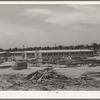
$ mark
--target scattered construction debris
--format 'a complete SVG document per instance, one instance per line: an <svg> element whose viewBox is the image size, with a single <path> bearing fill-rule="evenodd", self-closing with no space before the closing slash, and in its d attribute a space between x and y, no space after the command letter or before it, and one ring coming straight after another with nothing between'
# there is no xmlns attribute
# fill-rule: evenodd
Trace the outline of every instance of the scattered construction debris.
<svg viewBox="0 0 100 100"><path fill-rule="evenodd" d="M28 75L24 74L14 74L16 73L10 74L4 74L0 75L0 90L21 90L25 91L32 90L45 90L43 91L51 90L49 91L54 90L100 90L100 72L88 72L84 74L77 78L68 77L57 72L51 67L52 68L48 68L41 70L37 70L37 71L32 73Z"/></svg>
<svg viewBox="0 0 100 100"><path fill-rule="evenodd" d="M27 75L26 79L33 82L33 83L38 85L41 89L46 90L58 89L59 91L59 89L63 90L65 89L66 91L67 87L71 86L76 87L80 88L79 87L87 88L88 87L92 87L96 88L100 87L100 81L96 80L95 78L91 77L91 74L89 73L84 74L78 78L73 78L62 75L61 75L56 72L51 68L45 68L47 69L37 71L28 75Z"/></svg>
<svg viewBox="0 0 100 100"><path fill-rule="evenodd" d="M86 58L88 59L84 59L84 64L87 64L88 66L89 67L93 67L100 66L100 59L92 58Z"/></svg>
<svg viewBox="0 0 100 100"><path fill-rule="evenodd" d="M37 70L37 71L28 75L27 75L26 79L31 80L35 80L40 81L48 79L48 80L53 78L56 79L67 79L67 77L63 75L59 75L58 73L53 70L53 68L48 68L41 70Z"/></svg>
<svg viewBox="0 0 100 100"><path fill-rule="evenodd" d="M64 57L58 62L60 66L61 65L65 65L67 67L76 67L84 65L84 61L83 58L79 57L73 57L67 56L69 57Z"/></svg>

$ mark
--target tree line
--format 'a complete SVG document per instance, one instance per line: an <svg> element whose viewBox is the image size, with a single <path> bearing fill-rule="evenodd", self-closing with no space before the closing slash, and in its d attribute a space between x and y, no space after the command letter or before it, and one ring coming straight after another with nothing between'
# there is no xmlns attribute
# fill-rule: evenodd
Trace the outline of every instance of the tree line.
<svg viewBox="0 0 100 100"><path fill-rule="evenodd" d="M95 53L100 49L100 44L94 43L93 43L90 45L86 44L88 45L75 45L77 46L72 45L68 46L59 45L55 46L57 45L53 46L49 46L41 47L27 47L23 46L22 48L18 48L18 47L6 49L6 50L1 48L0 51L24 51L22 50L26 51L39 50L62 50L75 49L89 49L94 50L94 54Z"/></svg>

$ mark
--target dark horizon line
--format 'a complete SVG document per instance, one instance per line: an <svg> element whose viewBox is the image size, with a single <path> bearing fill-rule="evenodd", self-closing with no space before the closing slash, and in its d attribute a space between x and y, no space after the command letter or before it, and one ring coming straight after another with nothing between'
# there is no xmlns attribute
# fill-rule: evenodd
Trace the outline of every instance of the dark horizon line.
<svg viewBox="0 0 100 100"><path fill-rule="evenodd" d="M0 0L1 1L100 1L100 0Z"/></svg>
<svg viewBox="0 0 100 100"><path fill-rule="evenodd" d="M64 45L60 44L58 45L56 44L52 46L46 45L48 46L28 46L22 45L22 47L17 47L19 46L14 47L4 48L0 47L1 50L7 50L12 49L12 50L16 48L19 49L26 49L35 48L33 49L39 48L43 49L47 47L50 47L52 49L56 47L58 48L58 47L62 46L63 48L68 47L68 48L72 47L76 48L74 47L80 46L84 46L85 49L87 45L88 46L90 47L94 45L95 45L100 47L100 43L93 42L95 43L88 44L84 44L70 45Z"/></svg>

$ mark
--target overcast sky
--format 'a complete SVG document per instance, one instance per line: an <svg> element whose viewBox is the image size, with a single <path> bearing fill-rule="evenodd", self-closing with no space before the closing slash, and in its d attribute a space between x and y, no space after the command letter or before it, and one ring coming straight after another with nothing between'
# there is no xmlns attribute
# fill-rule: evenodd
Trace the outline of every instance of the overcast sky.
<svg viewBox="0 0 100 100"><path fill-rule="evenodd" d="M60 5L36 5L32 4L34 5L0 5L0 47L5 48L11 48L18 47L22 47L22 45L29 46L27 47L34 46L54 46L55 44L58 45L69 45L86 44L90 44L94 42L100 43L100 5L77 5L73 4L65 5L64 4Z"/></svg>

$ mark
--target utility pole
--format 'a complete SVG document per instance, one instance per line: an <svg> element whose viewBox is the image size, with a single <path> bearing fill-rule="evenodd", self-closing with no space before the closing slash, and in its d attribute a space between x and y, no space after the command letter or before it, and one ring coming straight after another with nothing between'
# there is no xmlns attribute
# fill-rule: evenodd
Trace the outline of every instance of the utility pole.
<svg viewBox="0 0 100 100"><path fill-rule="evenodd" d="M24 59L24 47L26 46L22 45L23 49L23 53L22 56Z"/></svg>

